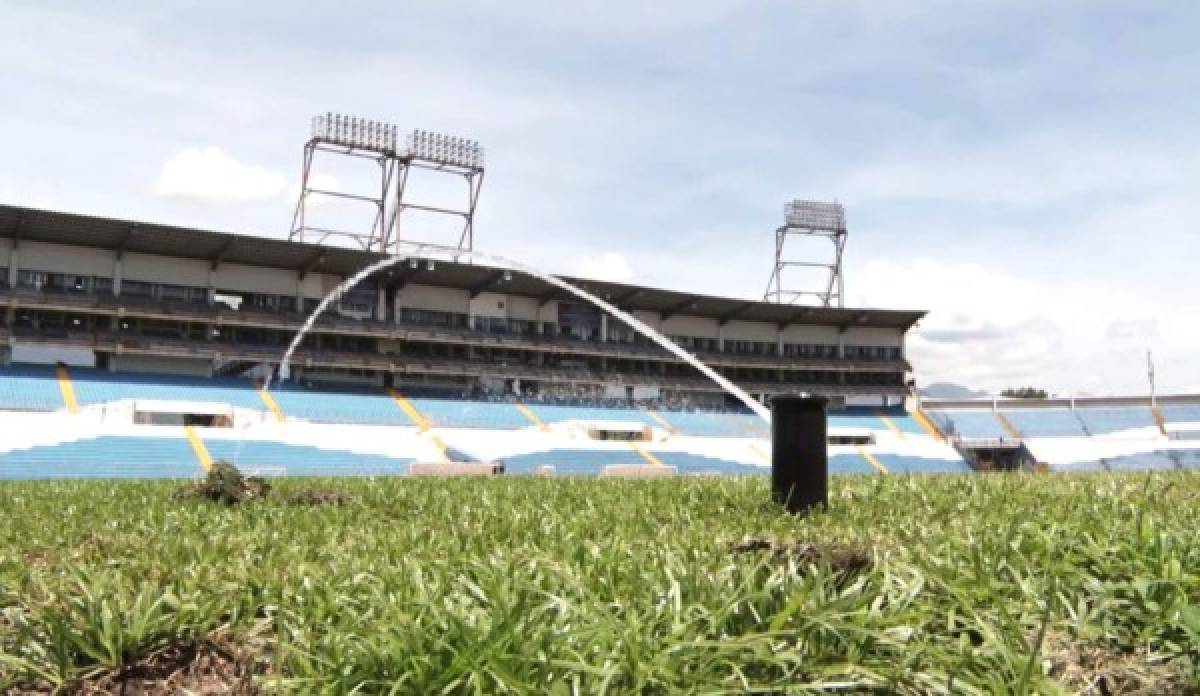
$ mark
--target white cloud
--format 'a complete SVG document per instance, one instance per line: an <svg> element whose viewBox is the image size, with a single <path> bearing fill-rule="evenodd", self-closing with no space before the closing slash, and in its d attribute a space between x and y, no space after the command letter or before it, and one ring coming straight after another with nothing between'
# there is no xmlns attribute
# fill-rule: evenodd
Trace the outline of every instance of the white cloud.
<svg viewBox="0 0 1200 696"><path fill-rule="evenodd" d="M283 174L270 169L241 162L216 146L186 148L165 162L153 186L154 194L161 197L208 203L233 204L260 202L277 198L285 191L286 180Z"/></svg>
<svg viewBox="0 0 1200 696"><path fill-rule="evenodd" d="M616 282L629 282L633 280L635 275L633 268L625 256L617 252L604 252L600 254L578 259L572 266L572 274L583 278Z"/></svg>
<svg viewBox="0 0 1200 696"><path fill-rule="evenodd" d="M1188 354L1200 345L1200 332L1186 314L1174 311L1169 302L1158 303L1118 285L1121 279L1068 277L1041 279L981 264L924 257L904 260L875 259L852 272L857 281L850 300L853 304L873 307L930 309L930 313L910 335L908 353L920 383L947 381L993 390L1019 385L1038 385L1063 394L1085 389L1099 394L1146 393L1145 350L1152 347L1160 364L1160 386L1166 391L1180 391L1200 377Z"/></svg>

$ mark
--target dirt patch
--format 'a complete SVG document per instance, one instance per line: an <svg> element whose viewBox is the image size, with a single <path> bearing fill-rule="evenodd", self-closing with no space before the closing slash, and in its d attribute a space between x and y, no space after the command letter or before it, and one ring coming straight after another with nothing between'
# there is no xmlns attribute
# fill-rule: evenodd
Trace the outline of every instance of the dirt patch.
<svg viewBox="0 0 1200 696"><path fill-rule="evenodd" d="M1043 645L1042 654L1047 674L1081 696L1180 696L1200 694L1200 690L1189 684L1184 667L1177 661L1172 663L1150 662L1144 656L1134 653L1118 653L1094 644L1073 640L1065 634L1048 631Z"/></svg>
<svg viewBox="0 0 1200 696"><path fill-rule="evenodd" d="M215 637L198 640L181 641L139 658L122 669L105 671L92 675L60 692L74 696L176 696L182 694L197 696L258 696L262 691L253 678L267 673L271 662L266 657L265 641L249 648L238 647L224 638ZM56 693L48 686L24 686L1 692L7 696L29 696Z"/></svg>
<svg viewBox="0 0 1200 696"><path fill-rule="evenodd" d="M284 498L285 503L293 505L333 505L338 506L353 502L353 497L349 494L337 491L321 490L300 490L288 493Z"/></svg>
<svg viewBox="0 0 1200 696"><path fill-rule="evenodd" d="M839 573L852 574L861 572L869 568L872 562L870 552L863 547L852 544L816 544L808 542L785 543L759 538L749 538L732 545L730 549L732 553L768 552L778 560L794 559L800 566L814 563L827 562L832 570Z"/></svg>
<svg viewBox="0 0 1200 696"><path fill-rule="evenodd" d="M261 477L246 477L233 465L223 460L219 460L214 463L203 482L182 487L171 496L174 500L193 499L205 499L230 505L266 497L271 489L270 485Z"/></svg>
<svg viewBox="0 0 1200 696"><path fill-rule="evenodd" d="M252 677L265 673L267 666L265 662L230 644L212 639L190 641L170 646L142 658L120 671L102 674L81 684L75 692L79 696L98 696L102 694L123 694L127 696L143 696L177 694L249 696L262 693Z"/></svg>

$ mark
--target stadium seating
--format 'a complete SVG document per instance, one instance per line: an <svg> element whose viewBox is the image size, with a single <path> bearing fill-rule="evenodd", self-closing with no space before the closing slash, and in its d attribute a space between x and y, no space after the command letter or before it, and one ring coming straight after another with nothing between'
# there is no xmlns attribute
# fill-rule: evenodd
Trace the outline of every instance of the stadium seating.
<svg viewBox="0 0 1200 696"><path fill-rule="evenodd" d="M99 478L189 478L201 475L202 471L188 442L183 437L151 437L104 436L55 444L0 452L0 479Z"/></svg>
<svg viewBox="0 0 1200 696"><path fill-rule="evenodd" d="M293 476L366 476L406 474L412 460L384 456L259 440L209 440L205 441L211 457L229 461L245 472Z"/></svg>
<svg viewBox="0 0 1200 696"><path fill-rule="evenodd" d="M769 473L770 468L685 452L667 451L654 451L653 455L665 465L676 467L681 474L716 473L731 475L757 475Z"/></svg>
<svg viewBox="0 0 1200 696"><path fill-rule="evenodd" d="M828 455L828 465L830 474L863 474L874 475L878 473L872 465L858 452L836 452L831 451Z"/></svg>
<svg viewBox="0 0 1200 696"><path fill-rule="evenodd" d="M1183 422L1200 423L1200 404L1168 404L1160 407L1160 411L1167 422Z"/></svg>
<svg viewBox="0 0 1200 696"><path fill-rule="evenodd" d="M339 393L309 389L296 385L285 385L270 391L271 395L282 412L287 416L316 422L358 424L393 425L412 425L411 421L390 396L379 392Z"/></svg>
<svg viewBox="0 0 1200 696"><path fill-rule="evenodd" d="M767 433L767 425L755 415L748 414L705 412L684 412L662 411L658 413L681 434L697 436L720 437L764 437Z"/></svg>
<svg viewBox="0 0 1200 696"><path fill-rule="evenodd" d="M1094 435L1107 434L1125 430L1141 428L1153 428L1157 426L1151 411L1147 406L1136 406L1132 407L1091 407L1077 408L1075 412L1083 423L1088 433Z"/></svg>
<svg viewBox="0 0 1200 696"><path fill-rule="evenodd" d="M530 403L526 405L536 416L546 423L553 423L576 420L591 421L606 421L635 422L650 426L660 425L641 410L630 408L612 408Z"/></svg>
<svg viewBox="0 0 1200 696"><path fill-rule="evenodd" d="M925 435L927 434L923 427L910 415L904 412L894 413L883 413L902 433L914 435Z"/></svg>
<svg viewBox="0 0 1200 696"><path fill-rule="evenodd" d="M0 367L0 410L43 411L51 411L61 409L64 405L54 368L50 366L14 366Z"/></svg>
<svg viewBox="0 0 1200 696"><path fill-rule="evenodd" d="M557 475L598 475L606 466L623 465L643 466L646 462L633 450L590 450L559 449L514 455L503 459L506 473L526 474L538 473L542 466L552 466Z"/></svg>
<svg viewBox="0 0 1200 696"><path fill-rule="evenodd" d="M218 403L245 409L264 410L264 404L249 381L235 378L209 378L133 373L112 373L102 370L71 368L70 374L77 398L81 406L118 401L124 399L169 400Z"/></svg>
<svg viewBox="0 0 1200 696"><path fill-rule="evenodd" d="M961 459L954 460L923 457L889 453L874 452L874 457L892 474L915 473L969 473L971 468Z"/></svg>
<svg viewBox="0 0 1200 696"><path fill-rule="evenodd" d="M1078 417L1068 408L1044 408L1035 409L1002 410L1003 414L1024 437L1082 437L1086 434Z"/></svg>
<svg viewBox="0 0 1200 696"><path fill-rule="evenodd" d="M471 401L421 398L412 398L408 401L435 426L457 428L517 429L531 426L530 421L510 402Z"/></svg>
<svg viewBox="0 0 1200 696"><path fill-rule="evenodd" d="M972 410L962 410L944 411L940 410L930 411L930 415L946 434L952 434L967 438L1005 438L1009 436L1001 424L994 416L991 410L978 409Z"/></svg>

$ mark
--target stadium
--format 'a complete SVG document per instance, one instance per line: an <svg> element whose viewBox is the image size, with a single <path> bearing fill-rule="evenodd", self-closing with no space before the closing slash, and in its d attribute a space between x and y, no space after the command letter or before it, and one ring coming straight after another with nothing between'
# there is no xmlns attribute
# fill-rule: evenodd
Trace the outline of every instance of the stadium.
<svg viewBox="0 0 1200 696"><path fill-rule="evenodd" d="M1200 690L1200 384L1188 301L1194 293L1195 149L1195 25L1149 5L1016 3L986 8L914 3L371 3L361 6L254 3L16 3L0 6L0 117L7 145L0 173L0 696L751 694L1193 696ZM480 136L477 140L324 110L332 104ZM301 150L294 115L316 113Z"/></svg>
<svg viewBox="0 0 1200 696"><path fill-rule="evenodd" d="M294 357L291 380L264 390L290 340L329 290L383 255L349 248L5 206L0 207L0 339L0 416L9 435L0 446L0 478L193 477L221 458L251 472L280 475L404 475L414 466L488 464L512 473L595 475L623 469L655 474L766 473L770 458L767 426L704 376L623 323L534 277L502 268L414 257L355 286L318 320ZM1200 468L1200 396L921 402L912 388L914 369L905 358L905 335L925 313L816 306L705 296L618 283L569 279L651 325L763 402L782 394L819 393L833 398L829 430L831 472L870 474L1014 469L1059 471Z"/></svg>

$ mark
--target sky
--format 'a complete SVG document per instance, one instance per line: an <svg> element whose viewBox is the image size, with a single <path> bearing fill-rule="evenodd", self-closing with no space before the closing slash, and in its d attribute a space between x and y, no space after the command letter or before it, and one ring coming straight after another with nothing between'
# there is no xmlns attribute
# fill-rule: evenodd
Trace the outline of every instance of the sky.
<svg viewBox="0 0 1200 696"><path fill-rule="evenodd" d="M755 299L765 292L784 203L797 197L845 204L849 230L844 270L847 305L930 311L910 337L908 353L920 385L944 380L986 390L1030 384L1061 394L1145 394L1147 349L1153 351L1159 392L1200 392L1200 132L1200 5L1193 2L866 0L727 2L723 0L458 2L28 2L0 0L0 202L279 237L288 235L298 190L302 150L313 114L335 111L474 138L487 150L487 169L476 221L476 245L559 273ZM317 183L358 192L371 172L318 162ZM433 220L414 220L407 228L411 237L440 242L447 231ZM460 193L423 178L413 192L439 202ZM360 211L334 207L320 214L361 227Z"/></svg>

